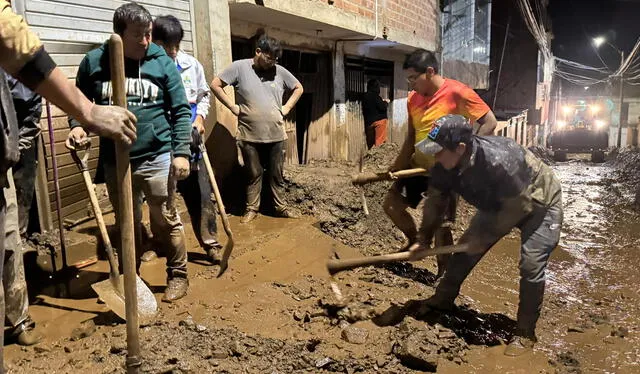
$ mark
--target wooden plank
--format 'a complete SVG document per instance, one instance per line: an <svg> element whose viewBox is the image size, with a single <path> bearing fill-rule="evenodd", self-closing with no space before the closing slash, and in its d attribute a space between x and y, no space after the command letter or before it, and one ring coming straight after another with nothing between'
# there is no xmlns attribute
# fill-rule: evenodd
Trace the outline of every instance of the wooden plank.
<svg viewBox="0 0 640 374"><path fill-rule="evenodd" d="M59 181L59 185L61 189L64 188L71 186L76 184L83 183L83 178L81 174L76 174L64 178L60 178ZM48 181L47 186L49 191L55 191L54 186L54 182L52 181Z"/></svg>
<svg viewBox="0 0 640 374"><path fill-rule="evenodd" d="M84 184L79 184L78 187L83 187L83 190L77 189L78 193L70 194L61 195L61 206L63 207L68 206L80 201L85 200L88 205L89 202L88 197L88 193L84 187ZM55 206L55 194L50 194L49 198L52 206Z"/></svg>
<svg viewBox="0 0 640 374"><path fill-rule="evenodd" d="M70 53L50 53L50 55L55 62L59 66L77 66L80 64L86 53L76 53L78 54ZM44 48L48 50L46 46Z"/></svg>
<svg viewBox="0 0 640 374"><path fill-rule="evenodd" d="M58 174L59 178L63 178L72 175L80 173L77 166L73 164L62 166L58 165ZM97 167L98 159L93 159L88 162L89 168L93 169ZM47 180L52 182L53 178L53 170L48 168L47 173Z"/></svg>
<svg viewBox="0 0 640 374"><path fill-rule="evenodd" d="M67 206L62 207L61 212L62 210L62 215L63 219L75 213L86 210L87 206L85 201L83 200ZM57 214L54 214L55 219L54 220L54 227L56 227L57 223ZM58 211L54 208L51 213L55 213Z"/></svg>
<svg viewBox="0 0 640 374"><path fill-rule="evenodd" d="M74 162L70 154L71 153L66 152L65 154L58 154L56 158L57 163L58 167L60 167L65 166L70 164L74 164ZM96 146L96 148L92 148L90 152L90 156L89 160L98 159L99 150ZM51 165L52 160L50 155L49 155L47 156L46 157L46 161L47 165Z"/></svg>
<svg viewBox="0 0 640 374"><path fill-rule="evenodd" d="M44 23L38 23L33 16L37 14L52 15L59 15L68 18L74 18L74 23L80 20L90 20L100 22L106 22L111 26L115 9L102 9L95 6L95 1L90 0L88 1L78 0L73 4L67 4L52 1L30 0L27 6L27 18L30 24L44 25ZM172 10L170 13L187 25L183 26L186 31L190 21L189 12L182 10ZM162 14L167 14L166 8Z"/></svg>
<svg viewBox="0 0 640 374"><path fill-rule="evenodd" d="M105 21L87 16L89 18L81 18L77 15L72 14L68 15L63 15L66 13L58 13L59 15L55 15L29 12L28 10L26 17L30 25L50 28L71 30L77 32L95 32L109 34L113 33L113 26L112 22L113 12L109 11L108 21ZM74 7L79 14L88 13L92 13L92 10L87 8ZM185 31L184 41L192 41L192 36L190 31ZM52 8L61 8L58 4ZM59 10L56 12L64 12L64 10ZM183 21L184 24L189 21Z"/></svg>
<svg viewBox="0 0 640 374"><path fill-rule="evenodd" d="M63 55L66 54L76 54L84 56L88 52L98 47L101 44L79 43L75 43L55 41L44 41L43 44L46 50L51 54Z"/></svg>
<svg viewBox="0 0 640 374"><path fill-rule="evenodd" d="M135 1L142 5L154 16L168 14L180 13L184 12L188 13L190 8L189 1L181 0L148 0L144 1ZM113 12L117 8L122 5L129 2L128 0L102 0L98 1L90 0L55 0L55 3L61 6L75 5L88 7L97 9L101 9ZM176 15L179 19L188 19L181 16L179 17Z"/></svg>
<svg viewBox="0 0 640 374"><path fill-rule="evenodd" d="M88 197L88 194L86 190L86 187L83 182L82 183L67 187L66 188L61 190L61 195L65 196L69 196L81 194L86 194L83 196ZM50 193L49 195L49 199L55 198L55 194L54 193Z"/></svg>
<svg viewBox="0 0 640 374"><path fill-rule="evenodd" d="M104 33L88 31L80 31L60 29L50 27L36 26L31 26L31 30L35 32L43 41L61 41L77 43L102 44L110 37L111 33ZM193 46L190 40L186 40L181 43L181 47L186 50L192 50Z"/></svg>

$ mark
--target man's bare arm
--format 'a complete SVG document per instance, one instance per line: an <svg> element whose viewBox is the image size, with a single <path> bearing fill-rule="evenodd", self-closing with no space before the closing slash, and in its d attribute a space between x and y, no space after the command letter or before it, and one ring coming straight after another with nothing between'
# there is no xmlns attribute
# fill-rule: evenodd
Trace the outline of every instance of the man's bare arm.
<svg viewBox="0 0 640 374"><path fill-rule="evenodd" d="M392 171L396 171L410 168L411 158L415 151L415 130L413 126L409 122L408 127L407 135L404 142L402 146L399 154L392 165L389 170Z"/></svg>
<svg viewBox="0 0 640 374"><path fill-rule="evenodd" d="M291 111L298 101L302 95L304 91L303 87L301 83L297 83L295 87L293 88L291 96L283 107L282 110L283 115L285 116Z"/></svg>
<svg viewBox="0 0 640 374"><path fill-rule="evenodd" d="M490 111L482 117L477 120L480 125L478 130L477 135L481 136L485 136L494 135L494 132L497 126L497 120L493 112Z"/></svg>
<svg viewBox="0 0 640 374"><path fill-rule="evenodd" d="M238 116L239 114L239 106L233 103L232 99L228 96L224 89L227 85L226 83L222 81L219 77L215 77L211 84L211 89L215 97L226 107L235 115Z"/></svg>

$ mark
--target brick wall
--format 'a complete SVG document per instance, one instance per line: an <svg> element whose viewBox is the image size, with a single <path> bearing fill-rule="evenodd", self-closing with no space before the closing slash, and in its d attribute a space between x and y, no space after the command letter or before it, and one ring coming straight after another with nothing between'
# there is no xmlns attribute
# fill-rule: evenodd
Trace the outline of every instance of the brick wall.
<svg viewBox="0 0 640 374"><path fill-rule="evenodd" d="M379 33L382 34L384 27L391 40L399 32L412 34L416 38L431 40L438 39L439 32L437 32L439 11L438 6L438 0L378 0L379 14L378 13ZM343 10L347 12L354 13L369 19L375 19L375 0L334 0L332 6ZM313 0L321 3L329 4L329 0Z"/></svg>

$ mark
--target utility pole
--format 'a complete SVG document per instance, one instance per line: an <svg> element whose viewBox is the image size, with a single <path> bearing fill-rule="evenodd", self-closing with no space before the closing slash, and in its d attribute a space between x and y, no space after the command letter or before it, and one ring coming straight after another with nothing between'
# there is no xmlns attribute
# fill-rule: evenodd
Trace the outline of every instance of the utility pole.
<svg viewBox="0 0 640 374"><path fill-rule="evenodd" d="M623 119L623 111L624 89L624 78L622 72L619 78L620 78L619 106L620 107L619 116L619 123L617 141L617 145L618 149L621 148L622 129ZM621 51L621 67L624 63L624 51Z"/></svg>

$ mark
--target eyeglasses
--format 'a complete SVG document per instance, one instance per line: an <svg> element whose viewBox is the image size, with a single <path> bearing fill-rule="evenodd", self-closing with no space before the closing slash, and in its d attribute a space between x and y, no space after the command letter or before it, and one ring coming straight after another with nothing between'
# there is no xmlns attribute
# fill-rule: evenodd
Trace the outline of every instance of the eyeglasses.
<svg viewBox="0 0 640 374"><path fill-rule="evenodd" d="M263 53L262 55L266 61L271 63L275 63L279 61L278 57L273 57L267 54Z"/></svg>
<svg viewBox="0 0 640 374"><path fill-rule="evenodd" d="M423 73L419 74L407 76L406 81L411 84L415 83L417 80Z"/></svg>

